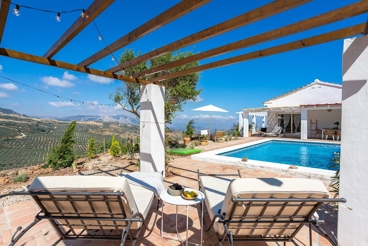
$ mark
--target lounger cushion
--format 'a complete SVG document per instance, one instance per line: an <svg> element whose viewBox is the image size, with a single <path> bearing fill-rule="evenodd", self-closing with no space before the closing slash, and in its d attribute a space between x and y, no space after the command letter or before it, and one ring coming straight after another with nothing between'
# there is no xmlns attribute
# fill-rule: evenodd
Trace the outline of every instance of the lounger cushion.
<svg viewBox="0 0 368 246"><path fill-rule="evenodd" d="M222 207L225 196L229 185L232 180L231 178L218 177L208 176L200 176L201 187L201 191L204 193L205 197L205 203L211 220L213 219L216 214L218 214ZM217 228L217 226L215 223L215 227Z"/></svg>
<svg viewBox="0 0 368 246"><path fill-rule="evenodd" d="M146 218L149 211L151 207L152 202L154 198L155 193L151 190L145 188L141 186L131 184L130 182L129 184L135 201L136 205L137 203L138 211L143 214L144 218Z"/></svg>
<svg viewBox="0 0 368 246"><path fill-rule="evenodd" d="M48 191L53 192L60 191L79 192L77 191L94 192L99 192L103 191L108 192L124 192L124 196L122 197L124 210L127 218L128 217L141 210L146 210L147 202L145 201L138 207L129 184L125 178L120 177L98 176L47 176L43 177L37 177L32 183L29 188L29 191ZM65 196L65 201L58 201L57 206L51 201L42 201L43 206L50 212L58 214L66 213L70 212L74 213L75 209L80 212L93 213L91 206L85 201L74 202L74 207L67 201ZM118 202L109 202L109 207L105 201L93 201L93 209L104 217L103 213L110 213L109 210L115 215L112 216L118 216L117 214L122 214L122 210ZM96 221L89 221L88 229L99 229ZM108 226L104 226L104 229L114 229L114 222L103 222ZM81 221L76 220L72 221L69 220L70 223L81 224ZM132 229L140 227L140 224L134 223ZM44 198L48 196L40 195L39 198ZM64 219L59 222L65 223ZM119 222L119 224L123 224L126 222ZM143 193L140 190L137 194ZM124 218L123 214L119 216ZM85 227L77 227L81 229ZM60 196L62 199L64 196Z"/></svg>
<svg viewBox="0 0 368 246"><path fill-rule="evenodd" d="M217 194L216 199L213 199L213 196L206 196L206 202L208 210L213 209L209 213L212 221L213 216L218 213L219 206L221 206L221 214L226 212L226 219L231 215L231 210L234 204L231 200L233 198L317 198L327 198L329 193L325 186L321 181L308 179L291 178L282 179L284 178L239 178L227 183L228 185L226 193L222 198L222 204L219 204L220 198L220 193ZM300 224L292 224L286 231L281 228L285 225L272 225L264 224L261 226L257 225L257 230L251 231L255 224L247 224L248 229L244 229L233 231L234 235L238 234L245 235L253 234L251 235L262 235L267 232L270 235L290 235ZM208 177L202 176L201 182L205 189L218 189L217 184L219 180L212 177ZM247 212L247 219L256 220L258 215L262 212L262 207L251 207ZM274 217L280 211L281 203L275 203L276 205L280 204L280 206L269 207L264 211L264 215L270 218ZM309 217L311 210L311 206L304 206L297 214L301 216ZM245 206L238 206L234 213L234 217L241 219L245 211ZM284 210L281 215L287 217L293 215L296 211L297 207L292 207ZM224 231L222 224L215 223L214 229L221 235ZM269 226L273 228L271 231L268 231ZM305 205L312 205L316 203L308 203ZM239 225L233 224L233 229ZM216 206L209 206L214 203L216 203ZM221 192L223 194L223 187ZM301 220L303 218L296 218Z"/></svg>

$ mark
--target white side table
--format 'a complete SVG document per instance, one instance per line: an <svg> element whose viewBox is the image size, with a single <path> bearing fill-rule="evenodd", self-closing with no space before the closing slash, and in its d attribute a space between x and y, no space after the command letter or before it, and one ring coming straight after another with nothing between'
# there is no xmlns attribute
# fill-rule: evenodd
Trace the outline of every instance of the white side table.
<svg viewBox="0 0 368 246"><path fill-rule="evenodd" d="M193 205L200 203L202 203L201 220L200 219L201 227L201 244L199 245L202 245L203 237L203 202L205 197L203 193L197 190L193 189L185 189L188 190L193 190L198 193L198 197L194 200L187 200L183 198L180 196L173 196L168 193L167 190L163 191L160 195L161 200L176 206L176 231L178 236L178 240L181 241L177 228L177 224L178 206L186 206L186 213L187 218L186 225L186 245L188 245L188 206ZM161 230L161 239L163 236L163 225L164 211L164 207L162 204L162 209Z"/></svg>

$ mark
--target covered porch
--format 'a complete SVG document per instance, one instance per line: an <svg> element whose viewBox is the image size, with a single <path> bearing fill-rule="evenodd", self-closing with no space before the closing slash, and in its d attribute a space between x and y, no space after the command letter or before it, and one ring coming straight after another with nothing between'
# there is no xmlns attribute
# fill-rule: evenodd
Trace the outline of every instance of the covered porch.
<svg viewBox="0 0 368 246"><path fill-rule="evenodd" d="M239 126L240 130L243 129L243 136L248 137L249 125L252 125L252 134L253 134L259 131L265 131L269 132L276 127L279 126L283 128L282 135L286 137L291 137L303 139L316 138L326 139L325 130L333 129L336 130L341 129L341 103L337 103L333 104L312 104L300 105L300 107L284 107L262 108L253 108L245 109L241 112L239 112ZM333 139L330 136L329 139Z"/></svg>

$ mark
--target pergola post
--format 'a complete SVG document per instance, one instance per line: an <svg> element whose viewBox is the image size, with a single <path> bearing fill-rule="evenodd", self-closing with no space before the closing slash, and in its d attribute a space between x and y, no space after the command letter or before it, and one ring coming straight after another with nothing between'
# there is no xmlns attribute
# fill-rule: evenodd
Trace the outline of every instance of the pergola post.
<svg viewBox="0 0 368 246"><path fill-rule="evenodd" d="M302 108L301 111L301 139L306 140L304 139L308 139L308 117L307 110L306 108Z"/></svg>
<svg viewBox="0 0 368 246"><path fill-rule="evenodd" d="M165 140L165 124L164 101L164 97L165 91L164 87L152 84L141 86L140 115L140 171L147 172L162 172L165 176L165 150L164 146Z"/></svg>
<svg viewBox="0 0 368 246"><path fill-rule="evenodd" d="M368 158L367 154L368 146L368 116L367 112L368 98L368 35L359 38L347 39L344 42L343 67L342 106L341 143L340 174L340 188L339 196L347 199L346 207L339 206L338 215L338 233L339 245L362 245L368 242L367 226L366 226L368 210L368 181L367 177L368 171Z"/></svg>
<svg viewBox="0 0 368 246"><path fill-rule="evenodd" d="M249 125L249 112L245 111L243 111L243 137L248 137Z"/></svg>

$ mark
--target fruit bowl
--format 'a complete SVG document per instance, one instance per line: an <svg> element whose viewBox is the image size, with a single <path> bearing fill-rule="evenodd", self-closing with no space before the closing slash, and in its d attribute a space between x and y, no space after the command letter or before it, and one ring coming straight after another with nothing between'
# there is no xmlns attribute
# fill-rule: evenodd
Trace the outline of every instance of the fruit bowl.
<svg viewBox="0 0 368 246"><path fill-rule="evenodd" d="M181 194L182 198L186 199L187 200L194 200L198 197L198 193L196 191L192 190L183 190L185 191Z"/></svg>
<svg viewBox="0 0 368 246"><path fill-rule="evenodd" d="M182 195L182 194L184 190L184 188L180 185L176 183L177 184L174 184L170 186L168 186L167 190L170 195L174 196L178 196Z"/></svg>

